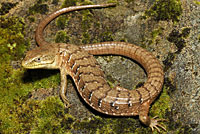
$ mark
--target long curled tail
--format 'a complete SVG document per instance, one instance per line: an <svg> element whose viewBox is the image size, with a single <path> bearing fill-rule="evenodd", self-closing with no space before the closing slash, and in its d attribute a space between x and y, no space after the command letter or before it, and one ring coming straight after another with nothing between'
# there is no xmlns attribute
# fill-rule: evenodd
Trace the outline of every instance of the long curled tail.
<svg viewBox="0 0 200 134"><path fill-rule="evenodd" d="M53 19L62 14L70 12L75 11L86 9L97 8L103 8L116 6L116 4L112 3L108 3L110 4L105 4L91 5L75 6L73 6L65 8L60 9L49 15L39 23L39 24L36 31L36 41L39 46L41 46L49 44L49 43L45 41L43 34L43 32L45 28Z"/></svg>

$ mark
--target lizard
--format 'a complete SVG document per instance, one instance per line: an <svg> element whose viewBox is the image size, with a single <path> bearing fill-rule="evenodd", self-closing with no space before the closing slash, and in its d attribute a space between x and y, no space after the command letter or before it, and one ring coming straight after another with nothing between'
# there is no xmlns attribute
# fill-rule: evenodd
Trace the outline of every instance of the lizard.
<svg viewBox="0 0 200 134"><path fill-rule="evenodd" d="M164 74L162 66L153 54L142 48L136 45L124 42L104 42L93 44L88 44L80 46L75 45L71 44L61 43L52 43L46 42L43 36L43 32L46 26L55 18L60 15L64 13L85 9L94 8L102 8L114 6L116 5L111 3L109 4L89 5L77 6L73 6L61 9L49 15L40 22L37 28L36 33L36 41L39 46L27 52L25 57L22 62L22 66L27 69L36 69L40 68L49 69L60 69L61 83L60 94L61 98L66 105L71 106L66 96L67 89L67 75L70 75L74 81L75 84L80 95L86 103L99 112L109 115L116 116L135 116L139 115L139 120L144 124L152 129L153 132L156 128L160 133L160 127L166 131L165 127L158 122L166 120L164 119L157 119L157 117L150 118L148 115L151 103L155 100L162 90L164 79ZM111 88L106 81L104 73L96 60L92 55L105 55L103 54L121 55L132 59L142 65L147 74L147 79L144 85L134 90L129 90L125 88L118 86Z"/></svg>

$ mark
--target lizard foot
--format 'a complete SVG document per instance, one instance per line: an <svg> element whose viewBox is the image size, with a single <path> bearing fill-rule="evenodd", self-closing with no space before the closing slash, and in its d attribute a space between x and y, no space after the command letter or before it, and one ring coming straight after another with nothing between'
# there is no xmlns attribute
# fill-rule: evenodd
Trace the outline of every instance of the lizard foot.
<svg viewBox="0 0 200 134"><path fill-rule="evenodd" d="M67 108L71 107L71 105L68 101L67 104L64 100L64 104L65 108Z"/></svg>
<svg viewBox="0 0 200 134"><path fill-rule="evenodd" d="M66 97L67 96L61 95L61 97L64 103L65 107L65 108L69 108L71 105Z"/></svg>
<svg viewBox="0 0 200 134"><path fill-rule="evenodd" d="M165 119L155 119L158 117L156 116L152 118L151 121L150 125L149 125L152 130L153 131L154 131L154 127L158 132L160 132L160 128L161 128L166 131L166 128L162 125L158 123L161 121L168 121Z"/></svg>

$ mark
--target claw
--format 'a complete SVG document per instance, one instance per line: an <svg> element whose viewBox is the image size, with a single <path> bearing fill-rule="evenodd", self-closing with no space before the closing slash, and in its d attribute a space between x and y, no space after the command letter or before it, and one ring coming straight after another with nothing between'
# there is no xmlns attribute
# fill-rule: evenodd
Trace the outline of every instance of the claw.
<svg viewBox="0 0 200 134"><path fill-rule="evenodd" d="M61 97L65 105L65 108L69 108L71 105L66 97L67 96L65 96L61 94Z"/></svg>
<svg viewBox="0 0 200 134"><path fill-rule="evenodd" d="M152 118L151 120L150 127L152 130L153 131L154 131L154 127L158 132L160 132L160 128L164 130L165 132L166 130L166 128L162 125L157 122L164 121L168 121L165 119L155 119L159 117L156 116Z"/></svg>
<svg viewBox="0 0 200 134"><path fill-rule="evenodd" d="M64 105L66 109L72 106L71 105L69 102L65 102L64 100Z"/></svg>

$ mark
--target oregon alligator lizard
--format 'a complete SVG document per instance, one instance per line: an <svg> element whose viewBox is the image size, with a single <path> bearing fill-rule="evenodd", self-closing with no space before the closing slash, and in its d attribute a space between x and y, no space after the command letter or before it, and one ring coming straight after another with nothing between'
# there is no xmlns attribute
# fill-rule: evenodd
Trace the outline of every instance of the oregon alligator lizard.
<svg viewBox="0 0 200 134"><path fill-rule="evenodd" d="M165 128L157 122L164 120L162 119L149 118L148 114L150 105L161 92L164 78L164 73L161 65L159 62L151 53L140 47L135 45L122 42L107 42L94 44L84 45L80 47L71 44L57 43L49 43L44 40L43 35L43 31L47 24L56 17L64 13L83 9L114 6L114 4L103 4L101 5L95 5L75 6L61 9L51 14L42 21L39 25L36 32L36 40L40 47L38 47L28 52L27 53L25 58L22 63L22 67L30 69L40 68L53 69L60 69L61 75L61 86L60 93L61 97L66 104L69 105L69 103L65 95L67 82L66 75L70 75L73 79L78 90L81 96L91 107L100 112L111 115L120 116L133 116L138 115L141 122L151 127L153 131L155 127L159 131L159 126L165 130ZM91 54L96 55L108 54L112 54L121 55L129 57L138 62L142 65L147 73L148 78L144 85L137 89L133 90L129 90L122 87L117 86L114 88L110 88L105 79L104 74L96 60Z"/></svg>

